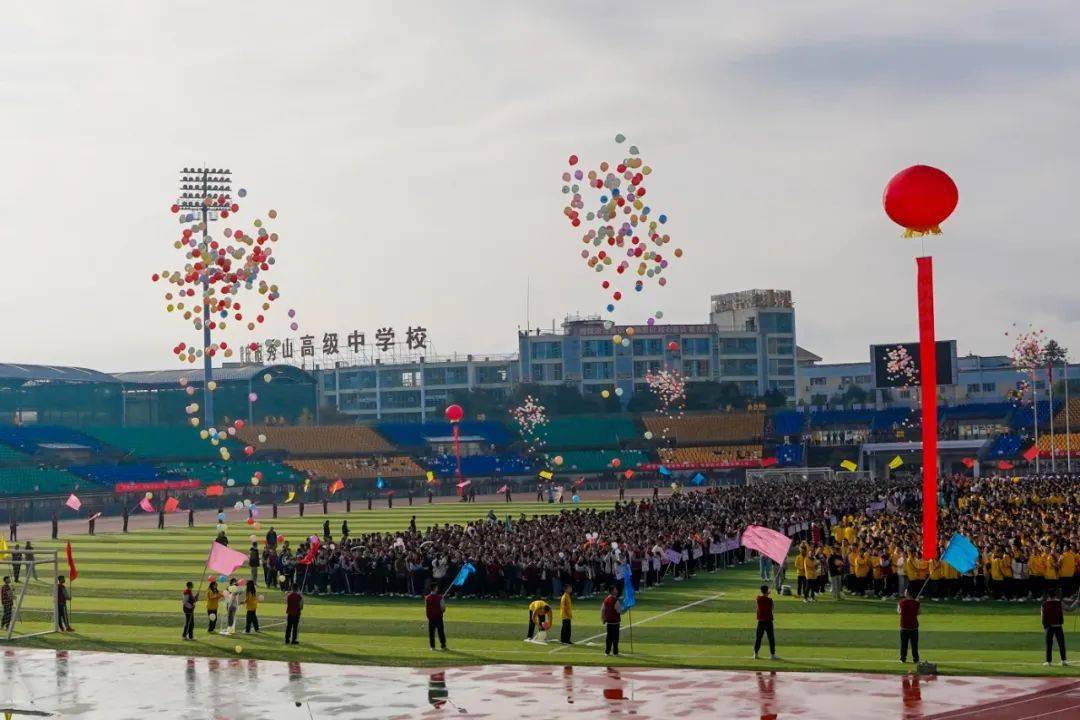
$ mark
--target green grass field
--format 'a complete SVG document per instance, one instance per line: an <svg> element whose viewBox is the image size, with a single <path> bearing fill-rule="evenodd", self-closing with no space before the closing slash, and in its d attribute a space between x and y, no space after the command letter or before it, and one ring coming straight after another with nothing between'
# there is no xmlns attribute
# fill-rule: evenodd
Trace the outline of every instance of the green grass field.
<svg viewBox="0 0 1080 720"><path fill-rule="evenodd" d="M858 599L824 600L810 606L791 598L778 599L776 624L781 661L751 660L758 566L699 574L690 582L670 582L641 594L632 615L634 650L630 652L630 633L624 616L622 657L606 659L601 645L541 646L523 643L528 601L450 600L446 622L451 652L429 651L421 599L354 597L308 597L297 647L283 645L283 596L270 589L259 610L263 633L228 637L205 634L205 610L200 602L195 642L182 642L181 591L186 580L198 583L214 529L210 526L71 537L80 576L73 587L72 622L77 632L13 640L16 646L235 657L237 645L245 658L411 666L495 663L540 663L792 670L901 672L912 667L898 664L896 611L894 602ZM938 663L939 672L954 674L1077 674L1077 668L1042 668L1042 634L1036 605L1028 603L924 603L921 640L923 658ZM354 512L348 516L353 533L404 528L415 511L419 526L481 517L492 507L499 515L550 511L552 506L529 503L478 505L432 505ZM601 634L598 599L576 601L575 641ZM278 532L294 539L321 531L323 515L274 520ZM241 523L230 526L230 536L241 549L249 533ZM1074 618L1069 617L1065 628L1075 646ZM64 548L61 543L35 542L40 549ZM330 515L331 526L338 529L342 515ZM44 596L33 601L44 608Z"/></svg>

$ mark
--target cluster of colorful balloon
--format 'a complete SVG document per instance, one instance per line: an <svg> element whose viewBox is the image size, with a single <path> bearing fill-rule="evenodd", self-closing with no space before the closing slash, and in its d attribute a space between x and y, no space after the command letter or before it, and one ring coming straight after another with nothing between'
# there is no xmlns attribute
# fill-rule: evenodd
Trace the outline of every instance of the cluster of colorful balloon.
<svg viewBox="0 0 1080 720"><path fill-rule="evenodd" d="M658 401L657 413L670 420L683 415L685 406L686 394L686 385L682 375L675 370L663 369L646 375L646 381L650 390L656 397ZM666 438L670 428L665 426L662 430L662 437ZM646 439L651 439L651 435L646 434Z"/></svg>
<svg viewBox="0 0 1080 720"><path fill-rule="evenodd" d="M179 313L196 330L225 330L230 322L245 323L247 331L252 331L266 320L266 314L280 297L279 287L261 278L276 262L271 245L279 240L278 233L270 231L262 219L253 220L254 231L227 228L223 229L223 240L213 237L206 222L194 216L185 216L184 221L191 224L182 230L180 238L174 241L174 247L184 253L184 264L182 268L152 274L153 282L163 281L172 286L164 295L167 313ZM180 360L192 363L203 356L202 340L194 343L179 342L171 350ZM228 204L224 196L206 199L206 204L224 219L239 211L239 204ZM206 355L232 357L234 349L224 340L211 343L205 350ZM241 291L257 290L260 297L245 321L244 307L239 298ZM295 310L289 310L292 331L298 329ZM267 214L270 219L277 219L277 210L270 210ZM172 212L179 212L179 205L172 205ZM248 344L254 351L259 345L253 342ZM241 197L246 196L246 190L241 190Z"/></svg>
<svg viewBox="0 0 1080 720"><path fill-rule="evenodd" d="M534 455L540 451L544 444L543 429L548 424L548 418L545 407L538 402L533 396L527 395L521 404L511 409L510 414L517 425L520 433L528 448L530 453Z"/></svg>
<svg viewBox="0 0 1080 720"><path fill-rule="evenodd" d="M581 237L586 249L581 250L581 257L589 268L601 273L610 267L615 271L615 278L601 280L600 286L609 296L606 310L612 313L631 285L618 285L623 276L633 278L632 287L634 292L641 292L652 278L660 286L666 285L668 279L662 275L672 261L683 256L682 248L667 250L672 238L661 228L669 221L666 214L656 212L642 200L647 192L644 179L651 174L652 168L644 163L637 146L629 145L626 156L618 163L601 162L597 169L583 170L578 167L579 157L571 154L568 161L571 169L562 174L562 193L570 197L563 211L572 227L579 228L585 223L586 230ZM586 210L584 192L592 191L596 197L590 200L590 209ZM622 133L615 135L615 143L622 144L626 139Z"/></svg>

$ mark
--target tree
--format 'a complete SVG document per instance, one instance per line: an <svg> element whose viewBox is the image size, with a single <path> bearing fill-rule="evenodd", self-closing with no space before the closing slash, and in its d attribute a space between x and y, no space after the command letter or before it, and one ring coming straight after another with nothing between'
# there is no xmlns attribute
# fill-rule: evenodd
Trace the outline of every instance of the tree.
<svg viewBox="0 0 1080 720"><path fill-rule="evenodd" d="M784 407L787 403L787 396L778 390L769 390L757 400L769 408Z"/></svg>
<svg viewBox="0 0 1080 720"><path fill-rule="evenodd" d="M1060 345L1056 340L1051 339L1043 346L1043 359L1048 366L1060 365L1066 361L1068 350Z"/></svg>
<svg viewBox="0 0 1080 720"><path fill-rule="evenodd" d="M866 402L868 397L867 391L857 385L848 385L843 392L836 394L833 399L834 402L846 408L850 408L854 404L861 404Z"/></svg>

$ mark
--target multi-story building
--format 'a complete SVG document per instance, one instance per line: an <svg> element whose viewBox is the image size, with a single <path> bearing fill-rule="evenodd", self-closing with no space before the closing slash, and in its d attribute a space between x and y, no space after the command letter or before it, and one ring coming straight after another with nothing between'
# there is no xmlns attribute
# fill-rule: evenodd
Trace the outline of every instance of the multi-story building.
<svg viewBox="0 0 1080 720"><path fill-rule="evenodd" d="M517 383L518 362L516 356L468 356L460 358L428 359L388 364L377 361L368 365L331 367L315 371L323 404L361 420L386 420L406 422L420 422L440 419L452 393L459 391L483 390L499 397L507 397Z"/></svg>
<svg viewBox="0 0 1080 720"><path fill-rule="evenodd" d="M595 318L567 318L560 330L519 332L520 377L522 381L544 385L571 384L587 395L620 388L624 404L637 392L645 389L647 375L663 368L677 369L688 382L732 382L747 396L758 397L769 391L779 391L794 405L796 381L796 355L794 309L789 291L751 290L712 296L710 322L698 324L617 325Z"/></svg>

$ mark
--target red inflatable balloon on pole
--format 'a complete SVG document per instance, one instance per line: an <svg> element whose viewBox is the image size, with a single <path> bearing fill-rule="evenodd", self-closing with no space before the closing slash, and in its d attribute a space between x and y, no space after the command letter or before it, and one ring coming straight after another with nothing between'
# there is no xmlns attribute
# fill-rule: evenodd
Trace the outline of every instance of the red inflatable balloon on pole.
<svg viewBox="0 0 1080 720"><path fill-rule="evenodd" d="M456 476L460 481L461 475L461 459L459 433L459 424L464 415L464 410L459 404L451 404L446 409L444 414L447 421L451 423L452 427L454 446L456 461Z"/></svg>
<svg viewBox="0 0 1080 720"><path fill-rule="evenodd" d="M938 481L937 366L932 256L917 257L917 315L918 319L922 424L923 498L922 557L928 560L937 558L938 544L937 511ZM944 171L925 165L915 165L896 174L887 184L883 194L883 203L886 214L895 222L905 228L904 237L912 237L941 233L940 225L952 214L958 204L958 190L952 179Z"/></svg>
<svg viewBox="0 0 1080 720"><path fill-rule="evenodd" d="M883 203L887 216L905 229L905 236L910 237L928 234L940 234L940 224L950 216L958 204L958 190L952 179L944 172L931 166L915 165L899 172L887 183L883 196Z"/></svg>

